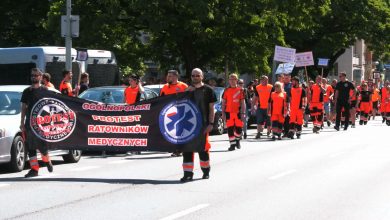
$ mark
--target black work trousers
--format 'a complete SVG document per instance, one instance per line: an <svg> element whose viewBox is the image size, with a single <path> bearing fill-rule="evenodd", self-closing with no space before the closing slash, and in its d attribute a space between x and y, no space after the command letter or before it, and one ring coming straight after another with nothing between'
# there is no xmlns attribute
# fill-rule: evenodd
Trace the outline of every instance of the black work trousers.
<svg viewBox="0 0 390 220"><path fill-rule="evenodd" d="M344 108L345 116L345 127L348 127L349 123L350 111L350 103L346 100L337 100L336 107L336 127L340 127L341 117L341 113L343 108Z"/></svg>

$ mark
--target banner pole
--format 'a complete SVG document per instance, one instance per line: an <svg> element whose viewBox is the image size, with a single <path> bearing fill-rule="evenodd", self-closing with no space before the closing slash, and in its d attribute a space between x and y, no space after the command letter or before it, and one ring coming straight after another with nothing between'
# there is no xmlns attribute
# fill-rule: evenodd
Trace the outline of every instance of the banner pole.
<svg viewBox="0 0 390 220"><path fill-rule="evenodd" d="M305 70L305 72L307 80L307 84L309 85L309 79L306 66L304 66Z"/></svg>
<svg viewBox="0 0 390 220"><path fill-rule="evenodd" d="M81 62L77 62L79 67L79 70L78 79L76 87L78 86L79 87L80 87L81 79L82 70L81 67ZM76 97L78 97L79 93L79 89L77 89L76 92Z"/></svg>
<svg viewBox="0 0 390 220"><path fill-rule="evenodd" d="M323 74L324 68L322 66L321 70L322 68L321 74L321 78L323 78Z"/></svg>

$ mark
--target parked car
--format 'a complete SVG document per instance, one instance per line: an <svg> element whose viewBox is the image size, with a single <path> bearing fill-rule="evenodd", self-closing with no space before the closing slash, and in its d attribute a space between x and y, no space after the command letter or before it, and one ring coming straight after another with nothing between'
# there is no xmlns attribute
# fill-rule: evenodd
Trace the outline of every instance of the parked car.
<svg viewBox="0 0 390 220"><path fill-rule="evenodd" d="M10 171L19 172L23 170L28 159L27 156L27 150L19 127L19 123L21 118L21 107L20 100L24 89L28 87L27 85L18 85L14 86L0 86L0 164L7 164ZM81 151L77 150L55 150L48 153L52 156L62 156L65 162L72 163L77 163L81 157Z"/></svg>
<svg viewBox="0 0 390 220"><path fill-rule="evenodd" d="M214 123L214 127L212 131L212 134L222 135L224 132L226 128L225 122L222 118L222 97L224 89L223 87L215 87L214 90L217 96L217 101L214 106L215 112Z"/></svg>
<svg viewBox="0 0 390 220"><path fill-rule="evenodd" d="M91 88L85 91L81 94L80 93L79 98L110 104L119 104L124 103L124 92L126 88L125 86L104 86L102 87L97 87ZM146 100L154 98L159 96L159 94L149 88L145 88L145 93L141 94L141 100Z"/></svg>
<svg viewBox="0 0 390 220"><path fill-rule="evenodd" d="M149 88L156 92L159 96L160 94L160 92L162 88L164 85L165 84L157 84L153 85L146 85L143 87L148 88Z"/></svg>

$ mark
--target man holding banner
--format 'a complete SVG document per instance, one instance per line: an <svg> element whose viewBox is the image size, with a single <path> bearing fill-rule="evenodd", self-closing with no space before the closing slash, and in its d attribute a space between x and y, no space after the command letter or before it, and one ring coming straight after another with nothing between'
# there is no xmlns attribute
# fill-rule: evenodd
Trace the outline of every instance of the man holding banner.
<svg viewBox="0 0 390 220"><path fill-rule="evenodd" d="M27 178L38 176L39 166L37 155L37 149L39 150L42 156L42 160L46 165L49 172L53 172L53 167L49 157L48 150L46 142L42 140L35 136L31 128L30 124L34 123L31 117L31 113L34 105L39 101L34 95L48 90L45 86L41 86L40 83L41 82L43 73L37 68L33 68L31 72L31 77L32 85L24 90L22 94L21 101L21 119L20 128L23 133L24 138L28 149L29 161L31 170L24 176Z"/></svg>
<svg viewBox="0 0 390 220"><path fill-rule="evenodd" d="M198 68L192 69L191 79L193 84L188 87L188 91L193 91L194 93L193 100L200 110L202 114L203 130L202 128L203 133L206 137L206 141L205 145L204 150L198 152L200 160L200 164L203 174L202 179L209 179L210 165L209 150L211 146L208 140L209 132L213 129L214 121L214 104L217 100L216 94L210 86L204 84L202 81L204 77L202 70ZM183 166L184 176L180 180L181 182L185 182L193 180L194 158L194 152L183 152Z"/></svg>

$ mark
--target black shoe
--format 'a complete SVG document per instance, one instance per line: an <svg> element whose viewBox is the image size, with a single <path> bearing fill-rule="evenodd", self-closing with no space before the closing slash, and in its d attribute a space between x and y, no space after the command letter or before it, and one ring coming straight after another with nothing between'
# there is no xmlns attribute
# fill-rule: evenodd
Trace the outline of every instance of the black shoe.
<svg viewBox="0 0 390 220"><path fill-rule="evenodd" d="M334 129L338 131L341 129L337 126L334 126Z"/></svg>
<svg viewBox="0 0 390 220"><path fill-rule="evenodd" d="M45 162L47 169L49 172L53 172L53 166L50 160L49 162Z"/></svg>
<svg viewBox="0 0 390 220"><path fill-rule="evenodd" d="M299 138L300 140L301 135L299 134L296 135L298 140Z"/></svg>
<svg viewBox="0 0 390 220"><path fill-rule="evenodd" d="M260 139L261 137L261 133L259 132L258 131L255 137L255 139Z"/></svg>
<svg viewBox="0 0 390 220"><path fill-rule="evenodd" d="M23 177L28 178L34 177L38 176L38 171L32 169Z"/></svg>
<svg viewBox="0 0 390 220"><path fill-rule="evenodd" d="M280 134L278 137L278 140L282 140L282 138Z"/></svg>
<svg viewBox="0 0 390 220"><path fill-rule="evenodd" d="M359 125L363 125L363 121L361 119L359 122Z"/></svg>
<svg viewBox="0 0 390 220"><path fill-rule="evenodd" d="M344 131L348 129L348 126L345 126L343 130L344 130Z"/></svg>
<svg viewBox="0 0 390 220"><path fill-rule="evenodd" d="M382 120L382 123L385 123L386 119L384 117Z"/></svg>
<svg viewBox="0 0 390 220"><path fill-rule="evenodd" d="M243 137L245 139L247 139L247 133L245 131Z"/></svg>
<svg viewBox="0 0 390 220"><path fill-rule="evenodd" d="M241 149L241 146L239 141L236 141L236 147L237 149Z"/></svg>
<svg viewBox="0 0 390 220"><path fill-rule="evenodd" d="M177 151L173 153L172 152L171 157L178 157L182 156L182 153L178 151Z"/></svg>
<svg viewBox="0 0 390 220"><path fill-rule="evenodd" d="M202 179L209 179L210 177L208 173L206 174L205 172L202 177Z"/></svg>
<svg viewBox="0 0 390 220"><path fill-rule="evenodd" d="M327 124L329 128L331 124L331 123L328 119Z"/></svg>
<svg viewBox="0 0 390 220"><path fill-rule="evenodd" d="M273 134L272 139L274 142L276 139L276 138Z"/></svg>
<svg viewBox="0 0 390 220"><path fill-rule="evenodd" d="M272 133L267 131L267 136L268 138L271 134Z"/></svg>
<svg viewBox="0 0 390 220"><path fill-rule="evenodd" d="M193 179L193 172L186 171L185 170L184 175L180 180L180 182L185 182L192 181Z"/></svg>
<svg viewBox="0 0 390 220"><path fill-rule="evenodd" d="M364 121L364 125L367 125L367 121Z"/></svg>
<svg viewBox="0 0 390 220"><path fill-rule="evenodd" d="M306 123L302 126L306 128L308 127L308 124Z"/></svg>
<svg viewBox="0 0 390 220"><path fill-rule="evenodd" d="M231 145L228 149L228 151L234 151L236 147L236 145Z"/></svg>

